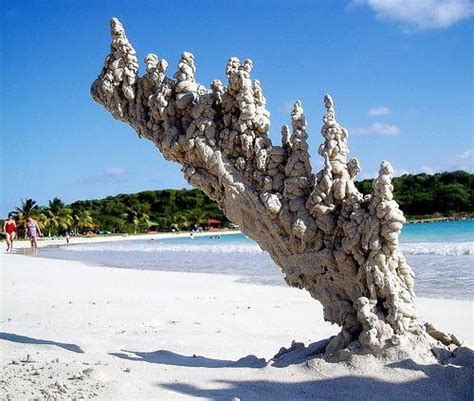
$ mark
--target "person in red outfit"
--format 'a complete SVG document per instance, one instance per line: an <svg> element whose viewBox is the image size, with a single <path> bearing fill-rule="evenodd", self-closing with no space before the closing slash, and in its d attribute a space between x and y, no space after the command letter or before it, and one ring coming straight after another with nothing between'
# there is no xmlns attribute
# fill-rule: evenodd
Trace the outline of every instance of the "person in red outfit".
<svg viewBox="0 0 474 401"><path fill-rule="evenodd" d="M13 219L13 215L9 214L7 219L4 223L3 228L3 232L4 232L6 236L7 248L7 252L13 253L13 243L16 236L17 229L15 220Z"/></svg>

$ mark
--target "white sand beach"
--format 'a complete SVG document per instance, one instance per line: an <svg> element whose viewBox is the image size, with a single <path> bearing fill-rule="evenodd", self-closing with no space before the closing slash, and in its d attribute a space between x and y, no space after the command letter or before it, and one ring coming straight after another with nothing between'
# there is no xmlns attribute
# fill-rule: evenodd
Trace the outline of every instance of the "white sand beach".
<svg viewBox="0 0 474 401"><path fill-rule="evenodd" d="M152 240L188 237L190 236L190 232L186 231L181 231L177 232L168 232L152 233L129 235L121 235L117 234L96 236L79 236L70 238L70 244L74 245L90 243L102 243L122 241L145 240ZM38 248L50 246L60 246L66 244L66 237L57 238L39 237L37 240ZM214 230L212 231L198 232L191 234L195 237L213 235L223 235L239 233L241 231L235 230ZM31 247L30 240L22 238L17 238L14 242L14 249L27 249Z"/></svg>
<svg viewBox="0 0 474 401"><path fill-rule="evenodd" d="M307 345L337 334L338 328L323 321L322 308L306 292L291 288L237 283L234 277L207 274L130 270L87 265L79 262L53 260L16 255L1 255L0 399L16 400L43 399L171 400L175 399L248 400L419 399L443 400L472 399L472 351L462 347L456 365L423 364L409 359L399 364L368 363L362 368L347 362L332 363L306 355L313 349L304 348L288 356L271 360L281 347L290 347L293 340ZM452 300L418 299L419 313L425 319L473 344L473 302Z"/></svg>

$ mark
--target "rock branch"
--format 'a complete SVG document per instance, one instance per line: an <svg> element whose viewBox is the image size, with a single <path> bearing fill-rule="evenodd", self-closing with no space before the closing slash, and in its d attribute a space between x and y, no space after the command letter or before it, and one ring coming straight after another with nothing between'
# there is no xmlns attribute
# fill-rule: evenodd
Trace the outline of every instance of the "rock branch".
<svg viewBox="0 0 474 401"><path fill-rule="evenodd" d="M414 274L399 249L399 237L405 218L393 198L392 167L387 161L382 162L371 194L363 196L355 187L354 181L361 167L357 159L348 160L348 131L337 122L333 99L327 94L324 99L325 112L321 132L323 142L317 151L324 160L324 168L316 174L312 172L307 141L307 123L301 102L296 100L291 115L291 125L282 127L281 144L273 145L268 135L270 120L261 83L252 78L253 61L230 58L225 69L227 83L215 79L208 89L196 81L195 57L189 52L183 51L173 80L167 76L168 62L154 54L145 56L146 73L140 78L136 53L117 18L110 22L112 44L103 69L91 88L93 99L102 105L116 118L129 124L140 136L153 142L165 158L181 164L184 175L191 185L201 189L220 205L225 214L268 253L282 270L289 285L305 289L324 306L325 319L342 327L341 332L330 341L326 351L335 352L355 342L364 349L376 354L385 348L400 344L406 338L428 339L427 332L417 320L414 299ZM444 343L450 345L451 337L445 336Z"/></svg>

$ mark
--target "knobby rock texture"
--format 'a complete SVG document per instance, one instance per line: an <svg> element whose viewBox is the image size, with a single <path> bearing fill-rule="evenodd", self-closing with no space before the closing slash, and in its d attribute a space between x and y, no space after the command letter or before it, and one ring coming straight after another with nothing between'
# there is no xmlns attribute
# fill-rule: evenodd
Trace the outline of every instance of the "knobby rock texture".
<svg viewBox="0 0 474 401"><path fill-rule="evenodd" d="M430 325L423 326L417 318L414 300L414 274L399 248L399 236L405 219L393 197L392 175L393 169L387 161L382 162L371 194L363 196L356 188L353 181L361 168L357 159L348 160L348 131L337 122L333 99L327 94L324 99L325 112L321 132L323 142L317 151L324 160L324 169L314 175L311 168L307 140L307 123L301 103L297 100L291 113L291 126L282 126L280 145L273 145L269 137L270 117L260 81L251 78L253 61L230 57L225 70L227 84L215 79L208 89L196 81L195 57L188 51L183 52L173 79L167 76L168 62L154 54L145 56L146 73L139 77L137 56L119 20L115 18L110 23L112 43L102 71L90 89L94 100L102 105L117 119L129 124L140 136L153 142L166 159L179 163L188 182L201 190L218 203L228 218L237 224L269 254L284 273L286 282L291 286L305 289L324 306L325 319L342 327L341 332L327 344L326 353L333 353L350 346L376 354L387 348L415 342L436 345L435 339L447 346L459 343L454 336L444 334Z"/></svg>

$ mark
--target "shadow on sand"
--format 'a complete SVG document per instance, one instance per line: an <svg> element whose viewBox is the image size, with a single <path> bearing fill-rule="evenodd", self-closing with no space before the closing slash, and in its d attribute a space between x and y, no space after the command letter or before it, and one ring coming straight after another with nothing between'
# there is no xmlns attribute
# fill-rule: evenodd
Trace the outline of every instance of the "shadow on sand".
<svg viewBox="0 0 474 401"><path fill-rule="evenodd" d="M295 342L288 350L282 349L279 355L267 362L253 355L247 356L236 361L214 359L201 356L186 356L163 350L152 352L138 352L126 351L109 354L127 360L185 367L202 368L261 368L271 369L288 367L305 370L306 381L245 380L215 380L215 386L206 388L184 383L156 383L157 386L185 396L217 401L224 400L231 400L235 397L245 400L296 400L352 400L474 400L474 352L467 347L460 347L453 357L447 360L445 365L439 364L423 365L409 359L380 366L381 371L361 371L354 369L353 374L331 377L326 368L321 371L317 366L302 364L307 361L321 358L320 351L326 346L328 339L305 347ZM413 377L408 371L418 371ZM372 377L375 373L380 377Z"/></svg>
<svg viewBox="0 0 474 401"><path fill-rule="evenodd" d="M455 362L467 363L467 366L459 366L435 364L429 365L421 365L409 359L389 365L388 369L397 369L412 370L425 373L409 380L397 379L396 374L392 377L386 372L388 380L354 374L354 375L329 378L317 370L307 370L308 377L307 381L290 382L266 380L215 380L215 388L204 388L182 383L157 383L158 386L186 396L216 401L225 400L231 400L235 397L242 400L302 401L311 400L423 400L474 400L472 353L471 356Z"/></svg>
<svg viewBox="0 0 474 401"><path fill-rule="evenodd" d="M124 351L121 353L110 353L110 355L133 361L142 361L151 363L187 367L221 368L261 368L266 366L266 362L264 358L260 359L253 355L249 355L236 361L215 359L196 355L188 356L178 354L170 351L160 350L153 352L139 352L122 350Z"/></svg>
<svg viewBox="0 0 474 401"><path fill-rule="evenodd" d="M327 339L311 344L307 348L301 343L295 343L294 341L289 349L282 348L276 356L268 361L263 358L259 358L254 355L249 355L241 358L235 361L222 359L217 359L196 355L187 356L165 350L160 350L152 352L142 352L122 350L122 352L110 353L109 354L116 357L133 361L141 361L151 363L187 367L224 368L264 368L270 364L274 367L282 368L291 365L299 364L314 358L319 354L323 352L330 339Z"/></svg>
<svg viewBox="0 0 474 401"><path fill-rule="evenodd" d="M53 345L75 353L85 353L78 345L74 344L62 343L54 341L48 340L38 339L30 337L13 334L10 333L0 332L0 340L3 340L18 343L26 344L49 345Z"/></svg>

